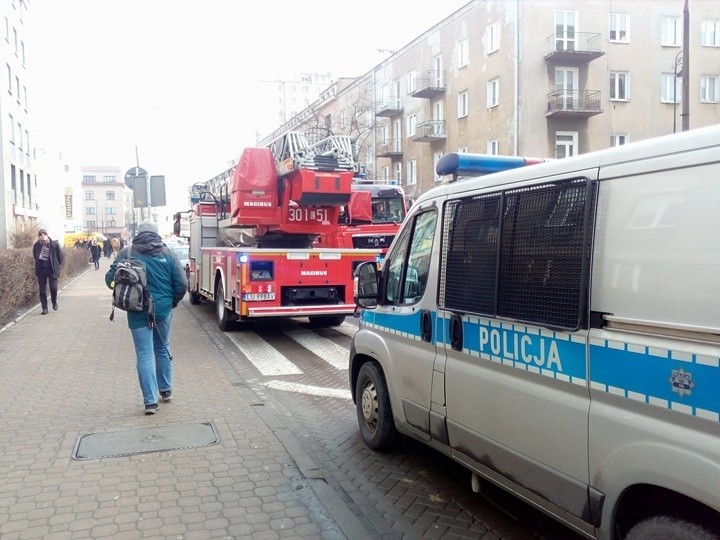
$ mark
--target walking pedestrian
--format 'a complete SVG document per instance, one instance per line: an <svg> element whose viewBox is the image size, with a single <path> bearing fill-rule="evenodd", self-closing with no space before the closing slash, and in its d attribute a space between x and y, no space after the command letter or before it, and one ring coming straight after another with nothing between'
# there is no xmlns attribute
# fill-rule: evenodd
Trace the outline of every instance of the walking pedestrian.
<svg viewBox="0 0 720 540"><path fill-rule="evenodd" d="M150 322L147 311L141 312L127 311L127 318L136 353L136 366L146 414L155 414L159 407L159 401L168 402L172 399L172 357L170 351L170 334L172 319L172 311L182 299L187 290L187 279L176 255L166 247L158 233L157 225L152 220L145 220L138 225L138 232L134 239L131 247L122 249L113 262L105 277L106 284L112 289L117 263L129 258L127 250L131 249L130 257L143 263L147 271L147 289L151 295L154 308L154 321Z"/></svg>
<svg viewBox="0 0 720 540"><path fill-rule="evenodd" d="M91 240L90 247L91 259L94 265L96 271L99 269L100 252L101 253L100 247L95 240Z"/></svg>
<svg viewBox="0 0 720 540"><path fill-rule="evenodd" d="M113 258L115 258L116 259L119 252L121 248L121 244L119 239L117 237L113 237L111 240L111 247L113 254Z"/></svg>
<svg viewBox="0 0 720 540"><path fill-rule="evenodd" d="M42 309L41 314L44 315L48 313L47 287L49 283L52 306L54 311L58 310L57 296L58 292L58 279L60 275L60 268L64 261L64 255L58 241L50 239L46 229L40 229L38 233L38 239L33 246L33 254L35 261L35 273L38 280L39 290L39 297Z"/></svg>

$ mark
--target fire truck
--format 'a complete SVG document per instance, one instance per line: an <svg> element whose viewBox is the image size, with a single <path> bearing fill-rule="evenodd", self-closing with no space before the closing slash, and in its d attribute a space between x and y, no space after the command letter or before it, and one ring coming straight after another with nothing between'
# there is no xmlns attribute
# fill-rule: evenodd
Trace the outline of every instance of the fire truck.
<svg viewBox="0 0 720 540"><path fill-rule="evenodd" d="M265 148L246 148L234 166L206 182L193 184L190 189L191 210L175 214L175 230L178 235L181 221L186 217L189 224L189 263L187 268L190 303L197 304L204 300L215 303L218 326L225 332L237 321L242 323L270 317L308 317L312 326L333 326L341 324L346 316L353 313L353 271L359 263L378 260L381 250L346 247L316 247L319 236L333 236L338 232L341 209L350 203L355 166L350 138L334 136L310 146L300 134L287 133Z"/></svg>

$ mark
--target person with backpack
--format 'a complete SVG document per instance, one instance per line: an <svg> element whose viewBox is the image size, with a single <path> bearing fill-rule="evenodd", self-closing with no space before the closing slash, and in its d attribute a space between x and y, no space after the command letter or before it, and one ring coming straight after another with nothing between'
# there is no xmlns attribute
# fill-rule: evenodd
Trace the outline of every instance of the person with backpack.
<svg viewBox="0 0 720 540"><path fill-rule="evenodd" d="M156 224L150 220L145 220L138 225L137 233L131 245L118 253L105 276L105 283L113 290L113 306L127 311L127 320L135 347L137 371L145 408L145 414L155 414L159 407L159 401L168 402L172 399L172 358L169 349L172 311L182 299L187 290L187 279L176 255L164 245ZM133 304L132 299L137 300L138 288L141 302Z"/></svg>
<svg viewBox="0 0 720 540"><path fill-rule="evenodd" d="M51 240L46 229L40 229L38 232L38 240L33 246L33 254L35 262L35 273L38 280L39 290L39 297L42 309L41 314L44 315L48 314L47 287L49 282L50 294L53 310L57 312L58 308L57 298L58 292L58 279L60 275L60 268L64 261L64 253L57 240Z"/></svg>

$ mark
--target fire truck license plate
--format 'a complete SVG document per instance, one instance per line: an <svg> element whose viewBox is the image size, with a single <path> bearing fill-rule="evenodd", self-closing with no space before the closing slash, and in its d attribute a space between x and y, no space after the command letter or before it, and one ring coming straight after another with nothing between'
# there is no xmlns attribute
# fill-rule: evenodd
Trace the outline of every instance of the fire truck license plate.
<svg viewBox="0 0 720 540"><path fill-rule="evenodd" d="M243 301L260 301L275 300L275 295L274 291L269 293L247 293L243 295Z"/></svg>

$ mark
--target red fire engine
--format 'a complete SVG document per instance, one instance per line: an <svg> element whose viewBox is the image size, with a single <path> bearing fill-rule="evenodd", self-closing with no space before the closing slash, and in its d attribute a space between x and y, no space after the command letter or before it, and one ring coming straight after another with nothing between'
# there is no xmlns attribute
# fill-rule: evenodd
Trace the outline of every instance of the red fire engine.
<svg viewBox="0 0 720 540"><path fill-rule="evenodd" d="M354 172L354 164L349 138L333 137L311 146L295 134L286 134L267 148L245 148L236 165L205 183L193 184L190 196L192 208L188 213L190 257L188 271L190 303L197 304L203 299L215 303L218 323L223 332L235 321L250 321L265 317L308 317L313 326L341 325L346 315L353 313L353 271L360 262L378 259L379 250L312 246L321 235L333 235L337 233L341 208L350 202ZM177 235L183 212L175 215Z"/></svg>

